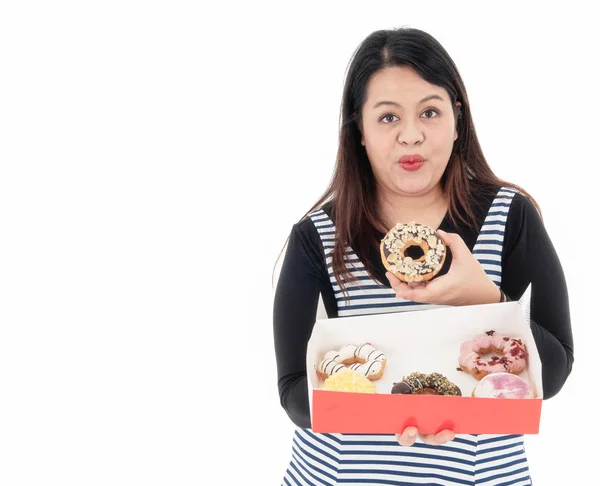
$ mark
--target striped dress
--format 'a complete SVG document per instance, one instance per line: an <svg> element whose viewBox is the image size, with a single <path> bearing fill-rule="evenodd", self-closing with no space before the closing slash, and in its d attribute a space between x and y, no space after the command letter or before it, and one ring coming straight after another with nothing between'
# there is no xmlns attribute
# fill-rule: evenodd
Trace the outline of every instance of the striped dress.
<svg viewBox="0 0 600 486"><path fill-rule="evenodd" d="M443 445L431 446L418 441L410 448L399 445L394 435L379 435L328 434L314 433L309 429L297 428L292 445L292 458L281 484L289 486L354 484L359 485L489 485L532 485L522 435L457 435L454 440ZM335 292L339 317L428 309L435 306L397 299L393 290L382 286L368 276L363 265L351 248L347 248L347 259L357 280L348 285L350 299L347 303L332 273L332 255L336 230L329 217L320 209L309 215L316 227L322 241L331 283ZM472 252L495 283L500 287L501 277L501 257L507 216L515 191L503 187L496 196L486 217Z"/></svg>

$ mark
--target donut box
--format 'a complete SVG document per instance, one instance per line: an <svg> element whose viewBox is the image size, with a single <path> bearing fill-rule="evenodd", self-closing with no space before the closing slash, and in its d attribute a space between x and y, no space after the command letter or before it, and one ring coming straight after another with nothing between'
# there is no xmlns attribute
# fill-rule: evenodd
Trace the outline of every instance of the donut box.
<svg viewBox="0 0 600 486"><path fill-rule="evenodd" d="M419 311L324 319L317 319L307 349L307 368L312 430L321 433L385 434L401 432L406 426L413 425L422 433L435 433L448 428L459 434L537 434L539 430L543 392L541 374L541 364L527 318L519 302L457 307L441 307ZM533 398L483 398L471 396L479 380L459 366L461 347L478 336L506 336L517 339L527 350L526 367L516 374L530 386ZM364 382L372 368L378 376L369 383L369 392L339 391L325 386L328 372L338 369L339 362L346 359L347 349L353 346L362 352L385 357L384 372L380 373L381 366L370 366L371 361L346 365L365 373ZM449 389L459 389L459 393L445 395L392 393L392 387L419 376L444 377L439 381ZM369 359L366 353L362 361Z"/></svg>

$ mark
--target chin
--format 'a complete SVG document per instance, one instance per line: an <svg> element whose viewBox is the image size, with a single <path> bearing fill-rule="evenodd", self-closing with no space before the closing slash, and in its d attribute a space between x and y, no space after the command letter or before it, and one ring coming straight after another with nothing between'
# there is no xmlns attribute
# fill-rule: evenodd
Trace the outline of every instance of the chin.
<svg viewBox="0 0 600 486"><path fill-rule="evenodd" d="M431 184L430 181L411 181L409 184L408 181L404 181L401 183L395 185L396 191L403 194L414 196L422 195L427 193L435 187L435 184Z"/></svg>

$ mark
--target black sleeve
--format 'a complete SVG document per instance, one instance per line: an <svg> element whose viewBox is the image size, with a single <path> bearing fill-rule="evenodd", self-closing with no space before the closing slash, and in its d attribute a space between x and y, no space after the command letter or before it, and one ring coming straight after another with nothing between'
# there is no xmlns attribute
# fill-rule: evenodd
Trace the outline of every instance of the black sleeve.
<svg viewBox="0 0 600 486"><path fill-rule="evenodd" d="M551 398L560 391L571 371L573 363L573 339L570 318L568 292L562 267L553 245L536 208L529 199L517 193L512 203L508 216L502 262L502 289L511 300L519 300L531 281L531 297L530 310L531 328L542 364L542 375L544 399Z"/></svg>
<svg viewBox="0 0 600 486"><path fill-rule="evenodd" d="M306 363L306 350L316 318L319 294L323 293L323 299L329 317L336 317L338 308L331 305L334 301L332 288L329 282L324 262L323 248L316 229L311 220L307 219L295 225L291 231L274 298L273 322L279 393L281 404L294 424L307 429L311 427L308 393Z"/></svg>

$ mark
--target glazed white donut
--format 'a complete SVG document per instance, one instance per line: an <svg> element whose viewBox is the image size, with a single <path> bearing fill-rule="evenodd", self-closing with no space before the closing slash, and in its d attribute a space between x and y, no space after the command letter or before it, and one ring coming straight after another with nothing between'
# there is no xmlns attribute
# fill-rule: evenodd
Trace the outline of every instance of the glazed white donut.
<svg viewBox="0 0 600 486"><path fill-rule="evenodd" d="M370 343L365 343L358 346L351 344L347 344L343 346L338 350L328 351L323 358L317 367L317 374L322 379L326 379L330 376L337 373L342 370L349 368L360 373L364 376L371 380L379 379L382 375L386 365L387 359L384 353L375 349Z"/></svg>

